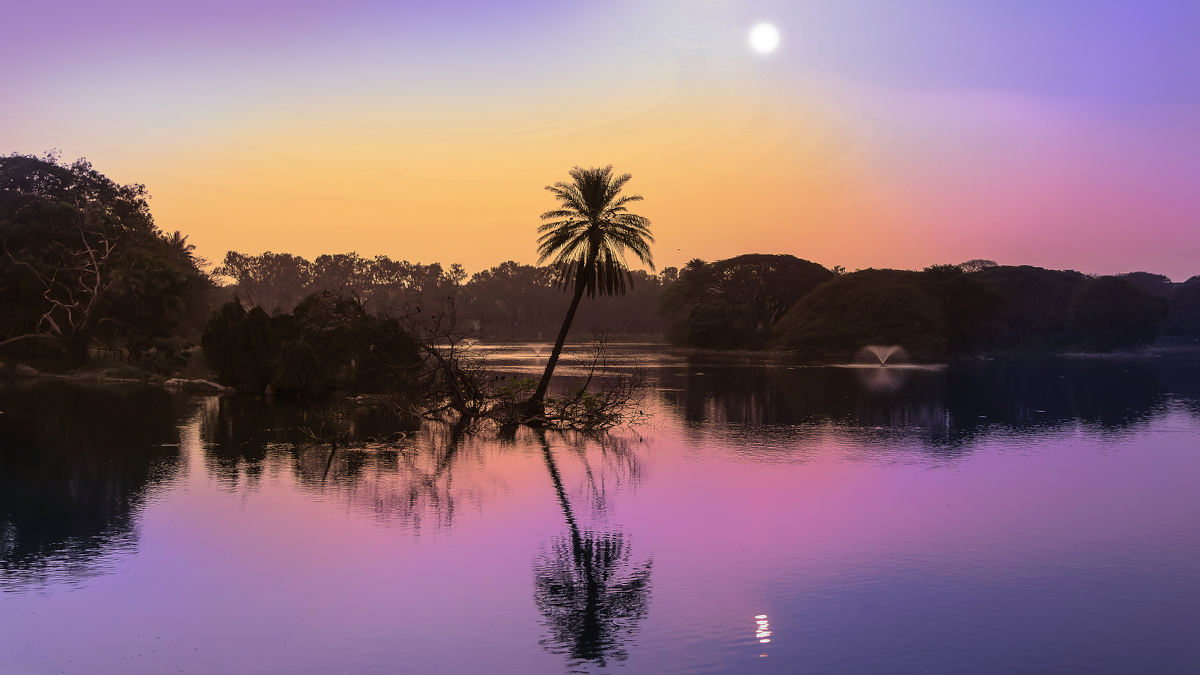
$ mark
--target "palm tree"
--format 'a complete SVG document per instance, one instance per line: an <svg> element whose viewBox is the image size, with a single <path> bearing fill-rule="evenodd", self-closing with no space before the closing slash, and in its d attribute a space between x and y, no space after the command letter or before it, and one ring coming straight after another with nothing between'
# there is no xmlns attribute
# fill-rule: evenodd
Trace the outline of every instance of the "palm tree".
<svg viewBox="0 0 1200 675"><path fill-rule="evenodd" d="M172 248L178 251L182 257L188 260L194 259L195 245L187 242L188 236L177 230L170 235L165 237L168 244Z"/></svg>
<svg viewBox="0 0 1200 675"><path fill-rule="evenodd" d="M558 182L545 188L559 201L558 208L542 213L538 241L539 265L549 259L558 270L560 284L573 289L572 299L542 377L526 406L526 413L534 418L544 414L544 399L572 322L583 295L624 295L629 275L624 252L629 251L653 271L654 267L649 245L654 241L649 229L650 220L628 211L627 204L643 200L640 195L622 195L621 190L631 178L631 174L613 175L611 166L586 169L575 167L570 171L572 182Z"/></svg>

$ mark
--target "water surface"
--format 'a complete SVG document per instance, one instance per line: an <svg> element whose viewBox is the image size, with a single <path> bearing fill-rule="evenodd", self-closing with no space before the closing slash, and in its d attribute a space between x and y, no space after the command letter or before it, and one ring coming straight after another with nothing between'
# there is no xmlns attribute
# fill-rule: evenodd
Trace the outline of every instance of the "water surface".
<svg viewBox="0 0 1200 675"><path fill-rule="evenodd" d="M917 369L811 367L769 357L687 356L650 345L625 345L615 365L649 376L648 424L599 438L575 434L457 435L444 426L398 421L381 409L306 409L244 397L194 397L140 387L98 387L55 382L4 385L0 396L0 673L549 672L623 669L630 672L1049 673L1200 672L1200 492L1200 363L1190 358L999 360ZM507 345L492 356L513 375L536 373L544 345ZM360 440L332 455L320 438L331 427Z"/></svg>

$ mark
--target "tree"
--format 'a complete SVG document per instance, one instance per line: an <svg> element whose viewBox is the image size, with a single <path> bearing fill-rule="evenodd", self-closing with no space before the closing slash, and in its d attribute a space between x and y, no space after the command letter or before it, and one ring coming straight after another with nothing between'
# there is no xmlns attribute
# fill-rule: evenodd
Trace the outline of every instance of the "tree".
<svg viewBox="0 0 1200 675"><path fill-rule="evenodd" d="M236 298L213 313L202 338L205 356L220 382L247 392L262 393L269 385L276 393L304 398L316 398L337 390L353 394L413 394L420 389L421 348L415 337L404 329L397 319L368 313L358 297L338 291L321 291L302 300L292 313L278 313L270 317L258 306L247 312Z"/></svg>
<svg viewBox="0 0 1200 675"><path fill-rule="evenodd" d="M954 266L966 273L971 273L999 266L995 261L988 259L971 259Z"/></svg>
<svg viewBox="0 0 1200 675"><path fill-rule="evenodd" d="M85 159L62 165L53 154L42 158L13 155L0 158L0 306L0 345L29 340L55 344L65 354L67 365L79 365L87 359L89 345L96 339L123 340L135 352L170 339L189 310L206 311L187 301L206 302L203 291L212 287L182 236L165 237L151 218L145 185L119 185L94 169Z"/></svg>
<svg viewBox="0 0 1200 675"><path fill-rule="evenodd" d="M1112 276L1105 276L1088 280L1077 289L1068 308L1068 317L1076 336L1076 343L1080 348L1107 351L1140 347L1154 343L1167 310L1167 301L1148 292L1129 279Z"/></svg>
<svg viewBox="0 0 1200 675"><path fill-rule="evenodd" d="M233 278L239 294L245 297L248 303L269 313L275 311L289 311L311 291L313 276L313 264L301 257L283 253L278 254L268 251L256 256L229 251L216 273Z"/></svg>
<svg viewBox="0 0 1200 675"><path fill-rule="evenodd" d="M1031 266L998 266L983 269L970 275L996 294L999 298L995 316L995 324L986 337L986 348L1003 351L1024 351L1061 350L1071 347L1075 339L1068 317L1068 309L1076 292L1087 280L1087 276L1075 271L1050 270Z"/></svg>
<svg viewBox="0 0 1200 675"><path fill-rule="evenodd" d="M834 273L818 264L789 255L749 254L711 263L700 260L691 260L680 273L678 282L663 294L661 312L672 319L668 334L674 342L694 347L725 349L761 348L770 338L772 329L796 301L832 277Z"/></svg>
<svg viewBox="0 0 1200 675"><path fill-rule="evenodd" d="M779 347L808 354L849 356L866 345L900 345L915 355L922 357L941 357L947 352L946 311L942 301L925 288L923 273L903 270L869 269L834 277L797 301L777 326Z"/></svg>
<svg viewBox="0 0 1200 675"><path fill-rule="evenodd" d="M628 211L628 205L643 198L639 195L622 195L621 190L631 178L631 174L613 175L612 166L601 168L573 168L570 172L571 182L558 182L545 188L560 202L558 208L542 213L538 239L539 264L550 259L558 271L558 278L563 287L572 286L573 296L542 377L526 406L526 413L535 417L541 416L548 387L571 325L583 295L624 295L629 274L625 259L625 251L630 251L643 263L653 269L652 255L649 246L654 240L649 228L650 220Z"/></svg>
<svg viewBox="0 0 1200 675"><path fill-rule="evenodd" d="M1200 276L1195 276L1181 284L1170 305L1169 315L1166 332L1171 335L1200 338Z"/></svg>

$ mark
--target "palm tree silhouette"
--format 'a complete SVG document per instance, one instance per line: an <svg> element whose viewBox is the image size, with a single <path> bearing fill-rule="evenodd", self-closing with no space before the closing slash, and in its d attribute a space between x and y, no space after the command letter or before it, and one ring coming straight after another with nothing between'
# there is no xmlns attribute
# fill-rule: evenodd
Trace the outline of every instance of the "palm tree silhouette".
<svg viewBox="0 0 1200 675"><path fill-rule="evenodd" d="M653 242L649 220L628 211L627 204L643 200L640 195L622 195L621 190L631 178L631 174L613 175L611 167L585 169L575 166L570 172L572 182L558 182L545 188L560 202L558 208L542 213L538 241L539 265L549 259L558 270L560 284L573 289L572 299L542 377L526 406L527 415L539 418L544 412L544 399L570 327L583 295L624 295L629 274L624 252L629 251L653 271L654 267L649 244Z"/></svg>
<svg viewBox="0 0 1200 675"><path fill-rule="evenodd" d="M194 257L195 245L187 242L188 236L181 233L180 231L176 230L171 235L165 236L165 238L170 247L178 251L183 258L191 261Z"/></svg>

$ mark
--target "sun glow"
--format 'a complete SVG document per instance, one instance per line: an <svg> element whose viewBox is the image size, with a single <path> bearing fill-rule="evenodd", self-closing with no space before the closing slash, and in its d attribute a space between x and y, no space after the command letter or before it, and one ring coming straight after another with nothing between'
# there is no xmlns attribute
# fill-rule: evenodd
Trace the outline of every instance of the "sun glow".
<svg viewBox="0 0 1200 675"><path fill-rule="evenodd" d="M778 30L774 25L767 23L759 23L750 30L748 37L751 48L756 52L762 54L768 54L776 50L780 43L780 35Z"/></svg>

